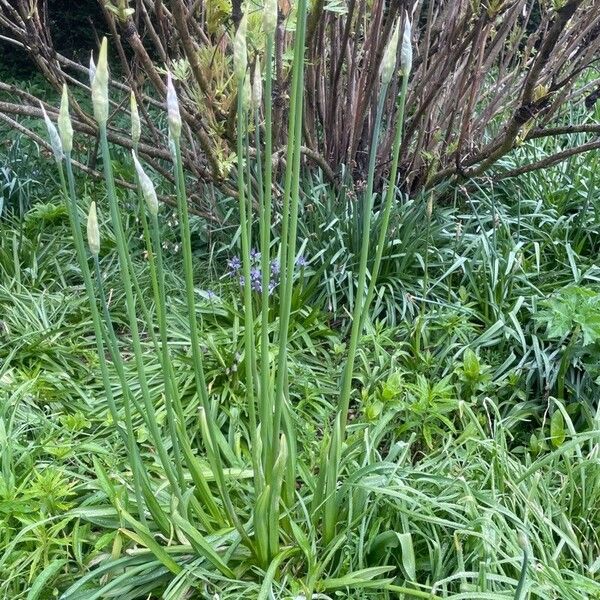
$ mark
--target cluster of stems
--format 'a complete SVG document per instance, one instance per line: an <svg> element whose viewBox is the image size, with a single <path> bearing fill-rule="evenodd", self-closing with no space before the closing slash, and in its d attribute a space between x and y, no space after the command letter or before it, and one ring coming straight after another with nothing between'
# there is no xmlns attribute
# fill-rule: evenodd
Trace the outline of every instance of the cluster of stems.
<svg viewBox="0 0 600 600"><path fill-rule="evenodd" d="M110 220L115 239L139 394L131 393L123 351L124 341L115 335L100 266L101 238L96 203L91 206L87 221L88 251L84 242L71 160L72 136L66 87L62 99L58 129L46 118L63 192L67 202L75 246L89 302L105 394L112 420L128 451L132 474L131 488L125 495L115 488L97 464L107 494L118 510L121 518L174 574L183 569L153 538L158 531L168 538L176 526L197 553L228 578L235 572L207 539L210 535L228 530L232 547L242 544L260 567L267 568L287 554L292 543L296 487L300 478L296 463L296 440L288 374L288 351L300 204L300 177L307 0L298 0L286 155L278 246L273 235L272 106L274 37L277 20L277 3L267 0L264 11L265 53L263 61L264 95L260 65L257 59L250 101L245 93L248 75L246 19L242 18L234 42L234 71L237 83L237 180L243 277L250 282L255 217L253 207L258 206L258 231L262 279L259 315L255 315L251 286L244 285L244 377L249 437L248 454L252 463L254 502L250 512L236 508L230 472L237 460L217 423L217 403L211 400L205 376L196 303L188 202L180 145L182 126L176 91L170 75L166 81L169 134L181 234L186 305L196 397L184 403L169 345L169 311L156 190L136 153L141 131L135 96L131 101L133 153L139 192L139 215L143 230L153 295L153 311L146 304L134 270L114 180L107 131L108 109L108 73L106 39L91 73L92 97L98 128ZM374 293L394 199L410 61L410 24L406 15L400 64L402 76L389 182L382 200L375 257L370 260L375 168L380 131L390 81L396 69L400 26L399 22L383 59L366 188L362 197L362 231L360 259L349 344L335 419L322 454L323 460L312 502L313 522L321 525L324 542L334 540L342 502L338 489L343 465L343 455L356 352ZM165 384L161 398L154 397L149 385L140 322L149 334L151 347L159 359ZM135 435L135 420L141 418L147 429L152 450L168 482L169 498L157 492L161 482ZM280 263L279 314L271 310L269 288L270 264L274 259ZM111 381L111 363L123 393L115 399ZM161 429L156 416L159 403L166 413L166 430ZM192 436L186 424L192 419L198 420L201 436ZM252 119L256 154L252 158L248 150ZM251 186L250 161L255 161L257 186Z"/></svg>

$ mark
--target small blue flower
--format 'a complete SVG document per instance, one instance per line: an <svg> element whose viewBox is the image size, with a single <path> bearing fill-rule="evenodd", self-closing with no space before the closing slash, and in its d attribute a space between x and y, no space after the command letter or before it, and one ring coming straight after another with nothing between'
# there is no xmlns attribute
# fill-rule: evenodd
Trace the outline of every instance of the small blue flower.
<svg viewBox="0 0 600 600"><path fill-rule="evenodd" d="M251 287L253 291L260 293L262 292L262 287L260 279L253 279L251 282Z"/></svg>
<svg viewBox="0 0 600 600"><path fill-rule="evenodd" d="M239 257L235 256L230 259L228 259L227 264L229 270L229 274L232 276L236 274L237 274L241 267L241 262Z"/></svg>
<svg viewBox="0 0 600 600"><path fill-rule="evenodd" d="M268 292L270 296L273 293L277 286L277 282L273 280L270 280L269 285Z"/></svg>
<svg viewBox="0 0 600 600"><path fill-rule="evenodd" d="M252 261L253 262L257 262L260 260L261 254L256 248L252 248L250 252L250 257Z"/></svg>
<svg viewBox="0 0 600 600"><path fill-rule="evenodd" d="M245 279L243 275L239 277L239 283L240 287L244 287L245 285Z"/></svg>
<svg viewBox="0 0 600 600"><path fill-rule="evenodd" d="M274 259L271 263L271 273L274 277L275 276L279 275L280 271L280 263L278 259Z"/></svg>
<svg viewBox="0 0 600 600"><path fill-rule="evenodd" d="M304 255L301 255L297 257L296 262L296 266L300 268L304 268L308 265L308 261Z"/></svg>
<svg viewBox="0 0 600 600"><path fill-rule="evenodd" d="M257 267L253 267L251 270L250 274L252 282L253 281L260 281L261 279L261 270Z"/></svg>

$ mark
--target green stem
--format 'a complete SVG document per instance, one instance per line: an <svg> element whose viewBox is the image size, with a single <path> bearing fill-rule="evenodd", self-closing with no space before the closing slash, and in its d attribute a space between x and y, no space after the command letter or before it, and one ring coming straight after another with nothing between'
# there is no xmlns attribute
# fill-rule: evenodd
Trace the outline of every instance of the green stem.
<svg viewBox="0 0 600 600"><path fill-rule="evenodd" d="M96 346L104 388L110 413L116 429L120 433L132 459L132 467L134 483L134 491L138 508L138 513L142 522L146 523L145 517L144 504L142 497L141 472L142 467L131 422L130 408L126 399L124 399L126 433L124 435L119 426L119 416L112 390L103 341L102 324L97 305L93 282L87 258L78 212L75 188L75 184L70 155L65 156L68 184L68 190L62 165L58 165L62 189L65 197L68 209L72 234L75 244L77 257L81 270L88 299L96 340Z"/></svg>
<svg viewBox="0 0 600 600"><path fill-rule="evenodd" d="M180 502L183 502L183 491L179 486L170 458L166 450L155 415L155 408L151 398L148 386L138 325L133 290L133 284L129 269L128 252L119 209L117 203L117 197L107 136L106 125L101 125L100 130L101 147L104 166L104 173L110 207L111 217L117 244L117 248L121 270L121 279L123 283L126 299L126 305L132 340L135 362L143 401L148 421L151 437L168 480Z"/></svg>

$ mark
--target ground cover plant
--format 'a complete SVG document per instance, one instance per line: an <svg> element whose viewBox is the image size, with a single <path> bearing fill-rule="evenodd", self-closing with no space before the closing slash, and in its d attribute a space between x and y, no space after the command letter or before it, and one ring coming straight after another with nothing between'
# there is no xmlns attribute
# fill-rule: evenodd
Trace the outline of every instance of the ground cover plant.
<svg viewBox="0 0 600 600"><path fill-rule="evenodd" d="M75 174L73 153L84 154L72 125L73 97L64 86L59 110L44 114L49 148L31 172L22 164L37 148L17 136L6 153L0 243L0 462L0 591L6 598L167 598L319 598L590 599L600 597L600 405L600 289L597 154L576 154L540 175L526 167L562 152L551 139L523 139L500 166L512 177L440 185L410 196L397 185L413 51L411 13L394 19L379 69L364 183L348 177L335 184L306 166L303 146L306 35L310 34L310 14L303 0L296 9L284 169L273 173L273 98L277 5L269 1L260 12L265 53L249 51L246 14L241 18L233 42L235 173L230 192L212 191L233 226L218 227L194 211L188 192L194 181L184 169L185 125L174 80L166 72L168 148L156 169L139 153L145 107L132 95L127 104L132 153L109 142L112 115L106 39L90 69L91 107L97 125L99 157L91 170L103 174L101 183ZM583 145L599 113L575 106L565 148ZM394 127L388 178L377 178L377 161L386 142L382 123L393 115Z"/></svg>

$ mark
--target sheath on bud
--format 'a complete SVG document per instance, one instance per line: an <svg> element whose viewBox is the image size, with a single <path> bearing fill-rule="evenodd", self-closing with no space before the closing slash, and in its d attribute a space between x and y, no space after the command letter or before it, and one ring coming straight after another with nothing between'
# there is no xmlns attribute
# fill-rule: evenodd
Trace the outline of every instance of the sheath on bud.
<svg viewBox="0 0 600 600"><path fill-rule="evenodd" d="M92 99L94 111L94 115L99 125L106 125L108 118L108 79L107 42L106 38L103 38L101 46L97 65L92 83Z"/></svg>
<svg viewBox="0 0 600 600"><path fill-rule="evenodd" d="M272 35L275 31L277 25L278 9L278 5L277 0L264 0L263 13L263 29L266 35Z"/></svg>
<svg viewBox="0 0 600 600"><path fill-rule="evenodd" d="M246 40L247 32L247 18L245 13L239 23L233 42L233 53L234 71L236 76L239 81L243 80L245 76L247 68L247 44Z"/></svg>
<svg viewBox="0 0 600 600"><path fill-rule="evenodd" d="M63 83L63 87L58 122L58 129L64 153L67 155L71 154L73 139L73 129L69 113L69 102L67 85Z"/></svg>
<svg viewBox="0 0 600 600"><path fill-rule="evenodd" d="M393 33L385 49L381 65L381 80L384 85L389 84L393 76L396 66L396 60L399 38L399 29L400 23L397 21L394 28Z"/></svg>
<svg viewBox="0 0 600 600"><path fill-rule="evenodd" d="M96 257L98 256L100 249L100 238L97 215L96 206L95 201L92 201L88 214L87 225L87 234L88 244L91 254Z"/></svg>
<svg viewBox="0 0 600 600"><path fill-rule="evenodd" d="M130 103L131 121L131 134L133 143L137 146L140 140L141 134L141 126L139 113L138 109L137 102L134 92L132 90L131 95Z"/></svg>
<svg viewBox="0 0 600 600"><path fill-rule="evenodd" d="M174 140L180 139L182 124L177 96L170 72L167 75L167 109L168 113L169 133Z"/></svg>
<svg viewBox="0 0 600 600"><path fill-rule="evenodd" d="M57 163L61 162L64 156L62 147L62 143L59 134L55 125L50 119L47 114L41 102L40 105L43 115L44 120L46 125L51 146Z"/></svg>
<svg viewBox="0 0 600 600"><path fill-rule="evenodd" d="M90 85L92 85L96 72L96 66L94 61L93 52L93 50L90 55L89 72L89 77Z"/></svg>
<svg viewBox="0 0 600 600"><path fill-rule="evenodd" d="M151 180L142 167L136 155L135 151L132 151L133 160L138 177L140 187L149 212L152 216L156 216L158 213L158 200L154 185Z"/></svg>
<svg viewBox="0 0 600 600"><path fill-rule="evenodd" d="M407 11L405 14L403 35L401 49L400 68L402 75L406 76L410 73L412 66L412 42L411 44L412 28L410 18Z"/></svg>
<svg viewBox="0 0 600 600"><path fill-rule="evenodd" d="M262 77L259 59L257 57L255 65L253 76L252 87L252 108L259 111L262 104Z"/></svg>

